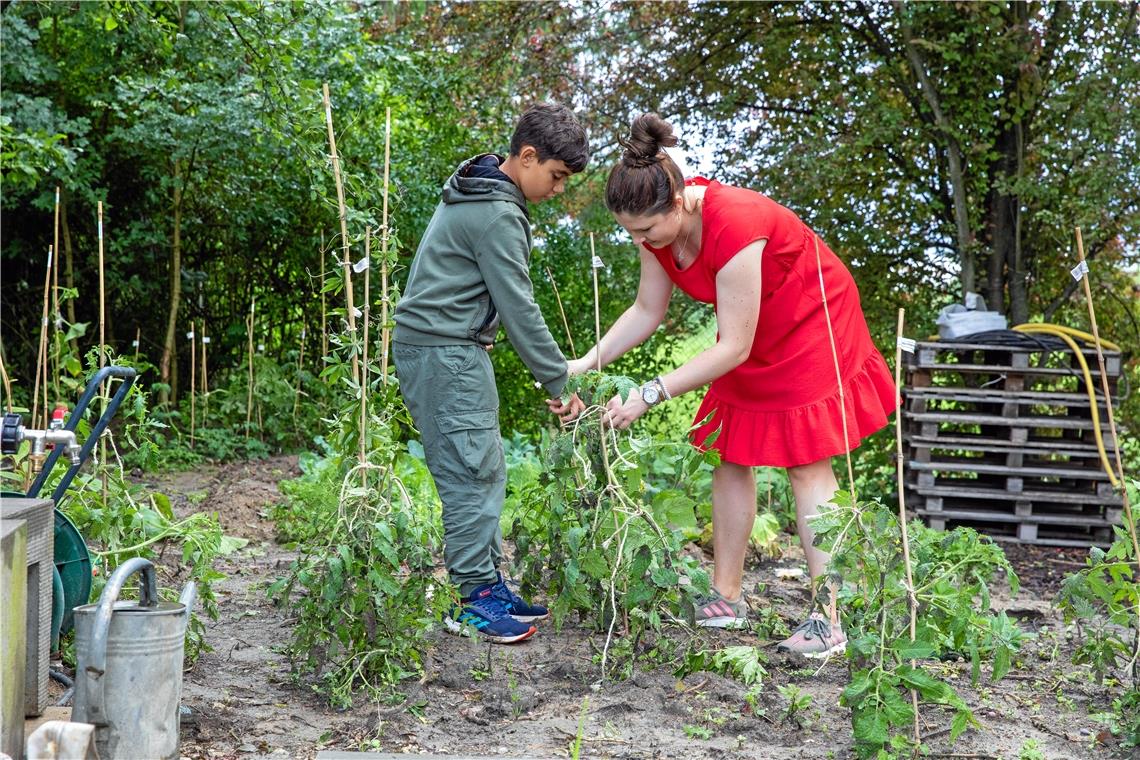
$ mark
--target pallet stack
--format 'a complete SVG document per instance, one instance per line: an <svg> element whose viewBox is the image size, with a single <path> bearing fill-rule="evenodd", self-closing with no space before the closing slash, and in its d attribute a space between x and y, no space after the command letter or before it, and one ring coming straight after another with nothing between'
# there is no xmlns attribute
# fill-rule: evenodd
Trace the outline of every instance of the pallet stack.
<svg viewBox="0 0 1140 760"><path fill-rule="evenodd" d="M1113 539L1112 526L1120 522L1122 503L1103 467L1097 444L1097 427L1078 356L1064 343L1048 336L1035 336L1022 345L1000 343L920 342L908 360L903 412L906 487L909 505L935 529L970 526L999 540L1062 546L1108 545ZM1109 430L1095 348L1081 347L1095 386L1101 439L1111 461L1114 443ZM1114 398L1122 366L1120 352L1105 352L1105 368Z"/></svg>

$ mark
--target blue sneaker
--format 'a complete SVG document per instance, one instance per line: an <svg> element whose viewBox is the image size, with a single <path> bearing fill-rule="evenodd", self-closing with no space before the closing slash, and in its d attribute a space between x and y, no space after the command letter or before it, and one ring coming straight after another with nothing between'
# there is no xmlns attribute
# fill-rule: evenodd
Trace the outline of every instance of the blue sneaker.
<svg viewBox="0 0 1140 760"><path fill-rule="evenodd" d="M502 601L494 595L495 584L485 584L474 589L470 597L462 601L460 607L453 608L452 613L443 619L449 632L462 635L472 627L484 638L494 643L509 644L527 639L537 631L535 626L518 621L509 614Z"/></svg>
<svg viewBox="0 0 1140 760"><path fill-rule="evenodd" d="M501 575L497 573L498 580L492 587L492 595L501 602L511 617L522 623L538 622L549 618L549 611L546 607L528 602L520 596L512 591Z"/></svg>

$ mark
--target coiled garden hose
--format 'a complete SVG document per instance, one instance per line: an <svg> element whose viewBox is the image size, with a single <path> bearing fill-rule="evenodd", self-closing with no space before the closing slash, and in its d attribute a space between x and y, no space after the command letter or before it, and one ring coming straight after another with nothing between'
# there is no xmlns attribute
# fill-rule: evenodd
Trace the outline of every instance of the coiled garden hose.
<svg viewBox="0 0 1140 760"><path fill-rule="evenodd" d="M66 690L57 702L57 706L66 706L71 700L75 691L75 685L74 680L62 672L53 668L49 668L49 676L54 680L64 686Z"/></svg>
<svg viewBox="0 0 1140 760"><path fill-rule="evenodd" d="M1096 337L1089 333L1070 327L1049 323L1024 323L1013 327L1012 331L1028 336L1037 335L1048 335L1064 342L1073 352L1079 363L1090 405L1093 428L1098 454L1103 468L1114 488L1121 487L1105 448L1096 395L1096 387L1086 360L1075 340L1095 345ZM989 331L987 339L976 336L962 336L961 340L988 340L990 336L995 338L995 342L1002 342L996 338L1005 331ZM1120 345L1101 338L1100 345L1112 351L1121 351ZM940 336L934 335L929 339L937 341Z"/></svg>
<svg viewBox="0 0 1140 760"><path fill-rule="evenodd" d="M1046 334L1060 339L1068 345L1076 357L1081 368L1090 405L1093 430L1099 456L1104 470L1114 488L1121 487L1105 448L1098 409L1096 390L1088 364L1080 348L1073 338L1078 338L1084 342L1095 345L1096 338L1089 333L1065 326L1048 323L1025 323L1012 327L1014 331L1027 334ZM1110 350L1121 351L1117 344L1102 339L1099 343ZM1110 400L1106 398L1106 407Z"/></svg>

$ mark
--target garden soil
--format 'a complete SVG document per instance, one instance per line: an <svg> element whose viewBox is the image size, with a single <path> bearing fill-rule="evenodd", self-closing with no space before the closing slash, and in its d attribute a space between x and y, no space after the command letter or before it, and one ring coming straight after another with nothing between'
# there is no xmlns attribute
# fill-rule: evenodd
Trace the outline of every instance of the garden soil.
<svg viewBox="0 0 1140 760"><path fill-rule="evenodd" d="M295 458L284 457L156 478L151 485L171 496L176 512L216 511L227 533L249 539L249 544L220 565L227 578L216 585L220 619L206 622L209 651L185 672L183 703L190 711L183 724L181 754L194 760L312 758L322 750L523 758L565 758L577 740L582 758L853 758L850 714L837 704L848 672L842 657L820 664L776 654L774 644L744 633L698 632L710 649L729 644L760 645L769 657L767 681L750 701L747 686L713 673L697 672L678 679L668 669L638 670L625 679L603 678L598 660L605 638L569 623L560 632L545 624L534 638L516 646L492 646L438 632L422 678L400 686L407 699L397 704L370 704L362 697L351 710L333 710L307 683L294 681L280 647L289 639L291 620L266 597L266 586L285 573L295 554L276 543L267 507L281 498L277 482L298 475ZM1032 634L1006 680L970 687L968 663L939 663L933 668L968 700L981 726L949 744L949 714L931 707L923 709L924 735L935 756L965 758L1081 758L1130 757L1090 714L1105 710L1112 695L1069 662L1073 640L1051 603L1065 574L1081 565L1082 551L1030 547L1008 547L1024 585L1016 599L997 592L994 600ZM806 581L776 571L802 567L802 554L794 546L777 558L753 558L745 579L753 609L770 607L792 626L807 609ZM811 697L809 706L790 713L788 685Z"/></svg>

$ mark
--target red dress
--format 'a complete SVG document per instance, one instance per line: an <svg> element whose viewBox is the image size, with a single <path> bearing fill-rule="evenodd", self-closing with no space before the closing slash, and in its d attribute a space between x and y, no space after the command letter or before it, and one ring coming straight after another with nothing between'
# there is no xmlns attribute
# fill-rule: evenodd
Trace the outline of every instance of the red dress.
<svg viewBox="0 0 1140 760"><path fill-rule="evenodd" d="M895 406L895 389L889 368L871 340L853 278L841 261L821 240L818 244L827 300L843 381L848 447L845 443L839 391L821 293L814 233L789 210L759 193L698 178L687 183L707 186L703 204L701 246L696 259L684 270L678 269L668 248L651 249L675 285L696 300L716 305L715 277L733 256L752 242L767 239L762 256L762 295L756 334L748 360L712 383L694 419L697 423L712 413L708 422L692 431L694 445L702 446L717 428L721 432L709 446L720 452L722 460L738 464L788 467L812 463L854 449L862 439L884 427Z"/></svg>

